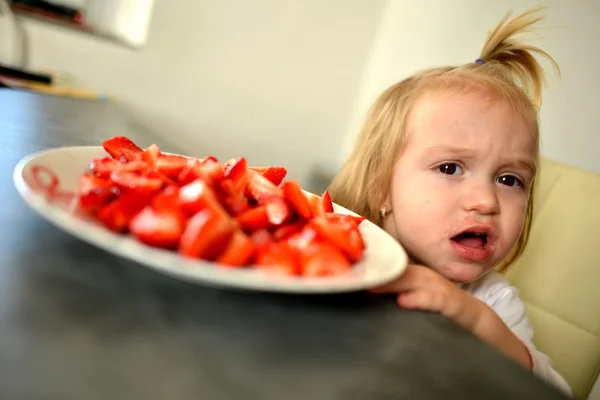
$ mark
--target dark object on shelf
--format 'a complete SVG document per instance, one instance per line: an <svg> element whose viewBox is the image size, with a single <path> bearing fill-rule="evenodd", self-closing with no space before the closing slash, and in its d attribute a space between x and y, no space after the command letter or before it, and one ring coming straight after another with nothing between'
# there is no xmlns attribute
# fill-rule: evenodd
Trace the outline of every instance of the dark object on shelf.
<svg viewBox="0 0 600 400"><path fill-rule="evenodd" d="M12 0L12 7L19 10L32 13L40 14L46 17L64 20L77 24L83 24L83 13L79 10L74 8L56 4L45 0Z"/></svg>
<svg viewBox="0 0 600 400"><path fill-rule="evenodd" d="M45 84L52 85L53 81L52 76L38 73L29 72L19 69L12 67L4 66L0 64L0 75L12 78L20 79L32 82L36 82Z"/></svg>

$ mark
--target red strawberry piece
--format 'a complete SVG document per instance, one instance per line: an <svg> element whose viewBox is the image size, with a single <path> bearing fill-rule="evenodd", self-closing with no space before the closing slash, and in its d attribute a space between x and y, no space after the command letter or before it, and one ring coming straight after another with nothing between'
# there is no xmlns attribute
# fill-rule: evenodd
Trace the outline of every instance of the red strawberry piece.
<svg viewBox="0 0 600 400"><path fill-rule="evenodd" d="M270 232L266 229L261 229L254 232L250 235L251 240L252 240L256 247L261 247L267 244L272 242L272 236Z"/></svg>
<svg viewBox="0 0 600 400"><path fill-rule="evenodd" d="M362 255L364 247L364 244L358 231L354 229L349 230L343 225L330 222L326 217L322 216L313 219L310 223L317 231L321 237L325 239L330 243L334 245L341 250L353 261L357 261Z"/></svg>
<svg viewBox="0 0 600 400"><path fill-rule="evenodd" d="M142 172L142 176L149 178L154 178L159 179L162 181L164 185L171 186L179 186L179 184L173 179L169 177L163 173L154 169L150 169Z"/></svg>
<svg viewBox="0 0 600 400"><path fill-rule="evenodd" d="M185 256L213 260L217 258L226 247L236 227L235 222L228 216L208 208L199 212L190 219L181 237L179 248L179 252Z"/></svg>
<svg viewBox="0 0 600 400"><path fill-rule="evenodd" d="M267 208L266 204L255 208L252 208L244 212L237 216L237 220L239 224L241 229L246 232L251 232L263 229L267 229L270 225L269 219L267 213Z"/></svg>
<svg viewBox="0 0 600 400"><path fill-rule="evenodd" d="M194 171L195 167L200 164L200 161L196 159L188 159L185 167L180 173L177 178L178 182L183 185L186 185L199 178Z"/></svg>
<svg viewBox="0 0 600 400"><path fill-rule="evenodd" d="M262 204L268 201L273 198L280 198L284 196L282 190L265 177L253 171L249 171L249 178L248 191L252 197L257 201Z"/></svg>
<svg viewBox="0 0 600 400"><path fill-rule="evenodd" d="M176 155L171 155L161 154L155 161L154 167L158 171L162 173L171 178L177 178L182 171L187 168L188 164L188 158L182 156Z"/></svg>
<svg viewBox="0 0 600 400"><path fill-rule="evenodd" d="M219 197L221 203L227 210L230 214L236 216L246 211L250 208L248 200L245 196L244 191L238 191L235 186L234 182L230 179L226 179L221 181L219 185L220 190Z"/></svg>
<svg viewBox="0 0 600 400"><path fill-rule="evenodd" d="M175 186L168 186L158 194L152 198L151 203L152 207L157 210L181 211L181 205L179 199L179 188Z"/></svg>
<svg viewBox="0 0 600 400"><path fill-rule="evenodd" d="M306 252L303 261L303 276L317 277L339 275L347 271L351 268L351 264L345 256L336 248L331 245L323 243L316 244L313 244L311 249Z"/></svg>
<svg viewBox="0 0 600 400"><path fill-rule="evenodd" d="M201 179L211 186L215 185L225 177L222 166L211 158L204 161L193 159L188 159L186 166L182 169L177 178L180 183L187 184L197 179Z"/></svg>
<svg viewBox="0 0 600 400"><path fill-rule="evenodd" d="M125 232L127 229L131 221L145 206L149 204L152 198L151 194L145 193L140 193L132 191L124 191L117 198L100 209L97 214L98 219L106 225L110 229L117 232Z"/></svg>
<svg viewBox="0 0 600 400"><path fill-rule="evenodd" d="M288 241L289 245L301 251L308 249L312 244L319 241L319 235L316 229L310 225L306 225L299 233L294 234L288 238L287 243Z"/></svg>
<svg viewBox="0 0 600 400"><path fill-rule="evenodd" d="M280 185L287 174L287 170L282 167L250 167L249 169L259 173L270 181L277 186Z"/></svg>
<svg viewBox="0 0 600 400"><path fill-rule="evenodd" d="M325 211L323 203L320 197L313 195L309 195L311 196L307 196L307 201L308 199L311 209L311 210L313 217L323 216L325 215Z"/></svg>
<svg viewBox="0 0 600 400"><path fill-rule="evenodd" d="M202 164L209 162L219 163L218 159L216 157L212 156L208 156L204 158L199 160Z"/></svg>
<svg viewBox="0 0 600 400"><path fill-rule="evenodd" d="M171 211L164 208L157 210L150 206L146 206L142 211L137 214L129 224L129 229L136 238L147 245L164 248L173 249L177 247L183 232L184 224L181 214L174 210Z"/></svg>
<svg viewBox="0 0 600 400"><path fill-rule="evenodd" d="M281 226L276 229L273 234L273 238L277 241L285 240L300 232L302 229L304 224L287 224Z"/></svg>
<svg viewBox="0 0 600 400"><path fill-rule="evenodd" d="M296 253L293 248L288 245L284 242L277 243L269 242L259 248L256 257L256 262L261 268L278 274L289 275L300 275L301 271L301 262L299 254Z"/></svg>
<svg viewBox="0 0 600 400"><path fill-rule="evenodd" d="M107 153L108 153L114 158L122 162L126 162L134 160L144 151L139 147L132 141L128 138L120 136L115 136L103 142L103 147Z"/></svg>
<svg viewBox="0 0 600 400"><path fill-rule="evenodd" d="M334 212L334 209L332 201L330 195L328 191L325 191L322 196L321 199L323 207L324 212L327 213Z"/></svg>
<svg viewBox="0 0 600 400"><path fill-rule="evenodd" d="M280 225L286 221L291 215L291 211L287 204L283 199L279 198L273 198L265 205L267 218L270 224L276 226Z"/></svg>
<svg viewBox="0 0 600 400"><path fill-rule="evenodd" d="M212 189L202 179L198 179L180 188L179 193L179 201L183 209L187 212L193 214L205 209L208 208L215 210L221 213L227 213L218 202Z"/></svg>
<svg viewBox="0 0 600 400"><path fill-rule="evenodd" d="M229 179L230 179L233 184L235 190L242 193L244 192L248 183L248 175L246 159L244 157L232 160L234 161L230 160L228 164L224 166L224 176Z"/></svg>
<svg viewBox="0 0 600 400"><path fill-rule="evenodd" d="M250 262L255 252L255 245L251 239L241 231L237 230L232 236L227 246L221 255L217 258L216 262L229 266L242 266Z"/></svg>
<svg viewBox="0 0 600 400"><path fill-rule="evenodd" d="M141 153L141 160L142 160L146 162L151 166L153 167L161 154L161 152L159 148L156 144L153 144L150 146Z"/></svg>
<svg viewBox="0 0 600 400"><path fill-rule="evenodd" d="M131 172L121 169L117 169L111 173L110 177L113 182L120 187L129 190L146 193L159 191L163 184L162 179L147 177L143 176L135 172Z"/></svg>
<svg viewBox="0 0 600 400"><path fill-rule="evenodd" d="M292 205L294 209L299 215L305 219L310 219L312 216L312 212L310 204L307 198L302 191L300 186L297 181L290 180L282 183L281 188L286 200Z"/></svg>
<svg viewBox="0 0 600 400"><path fill-rule="evenodd" d="M328 213L325 215L328 220L337 224L347 224L353 228L357 228L367 217L361 216L349 215L345 214L333 213Z"/></svg>
<svg viewBox="0 0 600 400"><path fill-rule="evenodd" d="M114 186L110 180L101 178L87 173L84 173L80 179L79 192L79 203L83 210L87 212L93 212L108 203L115 195L116 191Z"/></svg>
<svg viewBox="0 0 600 400"><path fill-rule="evenodd" d="M103 157L105 158L97 159L93 160L90 164L90 170L97 176L103 178L109 178L111 173L118 167L123 165L116 160L108 157Z"/></svg>
<svg viewBox="0 0 600 400"><path fill-rule="evenodd" d="M224 170L218 161L213 161L213 159L207 159L201 164L200 169L200 177L204 179L214 185L215 184L225 178Z"/></svg>

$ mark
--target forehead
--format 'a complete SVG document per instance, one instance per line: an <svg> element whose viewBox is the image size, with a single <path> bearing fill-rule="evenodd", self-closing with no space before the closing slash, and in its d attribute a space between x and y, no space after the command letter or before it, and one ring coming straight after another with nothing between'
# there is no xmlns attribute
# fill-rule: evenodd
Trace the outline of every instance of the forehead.
<svg viewBox="0 0 600 400"><path fill-rule="evenodd" d="M537 139L532 125L506 101L485 92L477 91L466 93L444 93L432 92L422 95L416 102L409 116L407 123L407 146L441 146L445 145L452 146L477 147L483 145L490 147L501 145L505 152L513 152L535 154L537 150Z"/></svg>

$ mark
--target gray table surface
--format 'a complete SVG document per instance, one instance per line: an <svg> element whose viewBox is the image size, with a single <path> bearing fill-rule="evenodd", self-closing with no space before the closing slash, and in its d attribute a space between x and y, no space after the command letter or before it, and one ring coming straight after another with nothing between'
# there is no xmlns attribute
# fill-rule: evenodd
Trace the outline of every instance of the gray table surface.
<svg viewBox="0 0 600 400"><path fill-rule="evenodd" d="M392 298L374 297L364 293L313 297L260 294L215 289L177 281L88 245L49 224L25 205L12 184L12 170L21 157L44 148L75 145L97 145L112 135L125 135L145 146L155 142L169 152L179 149L151 133L113 103L75 100L1 89L0 98L0 212L0 399L52 400L57 399L276 399L539 399L560 399L562 395L439 315L399 310Z"/></svg>

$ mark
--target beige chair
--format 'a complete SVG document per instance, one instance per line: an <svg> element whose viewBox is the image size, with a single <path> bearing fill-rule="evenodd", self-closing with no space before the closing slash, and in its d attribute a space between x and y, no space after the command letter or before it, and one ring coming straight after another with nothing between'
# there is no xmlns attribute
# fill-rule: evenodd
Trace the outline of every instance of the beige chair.
<svg viewBox="0 0 600 400"><path fill-rule="evenodd" d="M535 341L539 349L551 357L557 370L569 383L576 399L587 399L600 371L600 175L548 160L543 160L535 206L530 242L523 255L504 275L519 288L535 330ZM600 398L600 390L594 390L594 396Z"/></svg>

